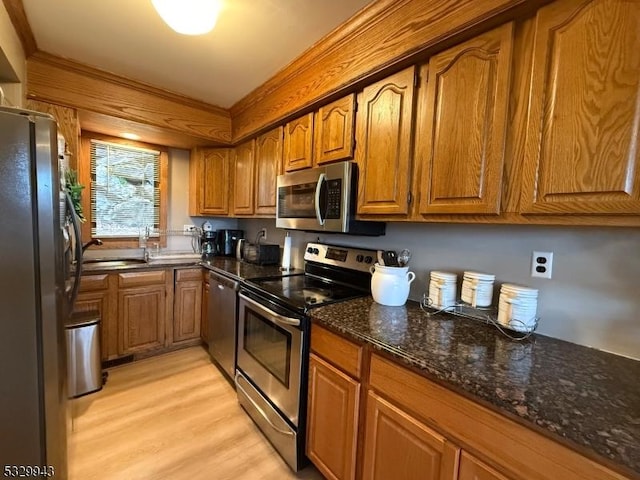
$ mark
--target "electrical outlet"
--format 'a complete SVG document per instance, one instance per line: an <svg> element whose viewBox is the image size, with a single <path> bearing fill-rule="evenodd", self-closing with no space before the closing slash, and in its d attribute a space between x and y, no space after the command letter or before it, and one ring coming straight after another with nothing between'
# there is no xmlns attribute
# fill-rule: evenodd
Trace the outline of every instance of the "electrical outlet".
<svg viewBox="0 0 640 480"><path fill-rule="evenodd" d="M551 279L552 277L553 252L549 252L533 251L532 255L531 268L531 276L535 277Z"/></svg>
<svg viewBox="0 0 640 480"><path fill-rule="evenodd" d="M259 232L259 236L266 241L267 239L267 230L266 228L262 228Z"/></svg>
<svg viewBox="0 0 640 480"><path fill-rule="evenodd" d="M185 225L187 224L183 225L183 233L186 235L191 234L192 231L196 229L195 225Z"/></svg>

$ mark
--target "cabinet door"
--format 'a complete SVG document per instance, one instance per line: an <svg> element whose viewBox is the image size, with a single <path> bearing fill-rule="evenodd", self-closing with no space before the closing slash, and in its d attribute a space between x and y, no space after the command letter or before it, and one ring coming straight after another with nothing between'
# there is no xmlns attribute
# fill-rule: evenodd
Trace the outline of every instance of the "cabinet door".
<svg viewBox="0 0 640 480"><path fill-rule="evenodd" d="M109 337L109 328L112 324L110 313L111 309L111 301L109 291L105 290L104 291L86 292L79 293L74 306L74 312L98 311L100 315L99 333L100 337L101 359L103 361L107 360L112 356L116 356L118 352L110 352L108 339Z"/></svg>
<svg viewBox="0 0 640 480"><path fill-rule="evenodd" d="M313 127L314 113L301 117L286 124L284 135L284 168L286 172L312 167L313 165Z"/></svg>
<svg viewBox="0 0 640 480"><path fill-rule="evenodd" d="M311 353L309 368L309 396L307 438L307 455L324 476L329 479L355 479L357 430L360 384Z"/></svg>
<svg viewBox="0 0 640 480"><path fill-rule="evenodd" d="M124 355L142 352L164 346L166 313L165 312L165 285L161 284L134 288L119 289L118 296L119 328L119 354Z"/></svg>
<svg viewBox="0 0 640 480"><path fill-rule="evenodd" d="M411 67L379 82L366 87L358 97L358 113L356 121L356 139L357 145L355 157L359 167L358 206L358 214L408 214L409 199L411 139L414 103L415 68Z"/></svg>
<svg viewBox="0 0 640 480"><path fill-rule="evenodd" d="M466 452L462 451L460 460L458 480L508 480L508 478L504 476Z"/></svg>
<svg viewBox="0 0 640 480"><path fill-rule="evenodd" d="M197 149L192 151L190 170L190 186L191 190L190 205L190 215L194 216L203 215L228 215L229 209L230 149Z"/></svg>
<svg viewBox="0 0 640 480"><path fill-rule="evenodd" d="M205 282L203 286L202 304L201 315L201 322L200 333L202 341L208 344L209 340L209 333L208 306L209 292L210 286L209 282Z"/></svg>
<svg viewBox="0 0 640 480"><path fill-rule="evenodd" d="M640 214L640 151L637 147L640 125L640 39L640 2L619 0L560 0L539 10L536 23L532 79L523 171L521 209L523 213L550 214Z"/></svg>
<svg viewBox="0 0 640 480"><path fill-rule="evenodd" d="M252 215L254 212L254 156L255 142L252 140L239 145L235 150L234 169L234 189L233 212L237 215Z"/></svg>
<svg viewBox="0 0 640 480"><path fill-rule="evenodd" d="M372 392L368 392L367 402L363 471L363 478L382 480L393 478L408 480L456 480L459 450L443 437L430 429L409 415Z"/></svg>
<svg viewBox="0 0 640 480"><path fill-rule="evenodd" d="M202 281L186 281L184 282L177 282L175 286L174 301L173 336L173 343L177 342L199 338L201 332L200 327L202 319Z"/></svg>
<svg viewBox="0 0 640 480"><path fill-rule="evenodd" d="M277 177L282 171L283 139L283 128L279 127L258 137L256 141L256 158L255 187L256 191L255 198L255 214L260 215L275 215L276 211L276 187Z"/></svg>
<svg viewBox="0 0 640 480"><path fill-rule="evenodd" d="M314 161L318 165L353 158L354 140L354 125L355 95L352 94L319 108L315 116L314 131Z"/></svg>
<svg viewBox="0 0 640 480"><path fill-rule="evenodd" d="M509 23L433 56L422 69L420 77L426 84L426 88L421 88L416 126L416 158L421 170L419 189L420 195L419 213L424 214L498 214L500 210L501 187L511 71L511 57L513 38L513 24Z"/></svg>

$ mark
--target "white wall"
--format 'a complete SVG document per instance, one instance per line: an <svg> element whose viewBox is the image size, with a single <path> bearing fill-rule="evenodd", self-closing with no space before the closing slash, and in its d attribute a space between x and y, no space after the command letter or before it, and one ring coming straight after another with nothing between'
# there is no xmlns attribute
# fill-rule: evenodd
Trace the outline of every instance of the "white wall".
<svg viewBox="0 0 640 480"><path fill-rule="evenodd" d="M25 56L18 36L10 20L3 2L0 6L0 86L4 93L6 101L10 105L19 107L23 105L23 84L26 78L26 71Z"/></svg>
<svg viewBox="0 0 640 480"><path fill-rule="evenodd" d="M531 286L540 289L538 311L541 318L538 332L549 336L635 358L640 360L640 229L626 228L583 228L527 226L421 224L387 223L387 235L380 237L357 237L299 232L292 232L293 264L302 267L305 243L319 239L327 243L397 250L410 249L413 255L409 268L418 275L412 285L410 298L419 301L426 290L429 272L435 268L459 273L459 279L465 270L475 270L496 274L496 284L508 282ZM532 250L554 251L553 278L549 280L529 277ZM268 242L282 245L284 230L276 229L274 220L246 220L239 223L251 240L260 228L268 227Z"/></svg>

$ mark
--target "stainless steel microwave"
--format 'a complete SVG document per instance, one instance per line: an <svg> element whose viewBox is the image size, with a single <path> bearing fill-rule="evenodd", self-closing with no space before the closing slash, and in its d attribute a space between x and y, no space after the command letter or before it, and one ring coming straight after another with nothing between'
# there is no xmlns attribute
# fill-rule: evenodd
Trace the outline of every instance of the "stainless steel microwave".
<svg viewBox="0 0 640 480"><path fill-rule="evenodd" d="M360 235L385 235L385 222L360 221L355 219L357 195L357 163L346 161L315 168L302 170L277 176L277 204L276 227L281 228L311 231L345 233Z"/></svg>

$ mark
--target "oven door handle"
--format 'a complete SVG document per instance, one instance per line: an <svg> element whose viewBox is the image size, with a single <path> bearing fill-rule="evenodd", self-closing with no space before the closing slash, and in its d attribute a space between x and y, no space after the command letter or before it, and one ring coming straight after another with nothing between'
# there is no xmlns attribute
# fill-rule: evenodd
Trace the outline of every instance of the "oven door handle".
<svg viewBox="0 0 640 480"><path fill-rule="evenodd" d="M266 413L250 396L246 391L240 384L238 380L240 376L240 372L236 371L235 379L235 383L236 387L241 390L245 397L260 414L264 419L271 427L272 429L281 434L288 436L292 436L295 434L290 431L281 429L273 423Z"/></svg>
<svg viewBox="0 0 640 480"><path fill-rule="evenodd" d="M315 208L315 212L318 223L322 226L325 224L325 220L322 216L322 213L320 204L320 200L322 188L323 183L326 181L326 174L322 172L319 176L315 191L315 202L314 204Z"/></svg>
<svg viewBox="0 0 640 480"><path fill-rule="evenodd" d="M297 319L285 317L277 313L260 303L242 294L239 294L239 297L248 303L266 312L273 317L272 320L276 323L292 326L299 327L301 322Z"/></svg>

